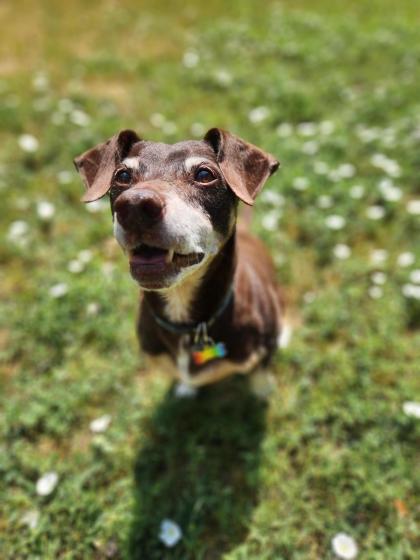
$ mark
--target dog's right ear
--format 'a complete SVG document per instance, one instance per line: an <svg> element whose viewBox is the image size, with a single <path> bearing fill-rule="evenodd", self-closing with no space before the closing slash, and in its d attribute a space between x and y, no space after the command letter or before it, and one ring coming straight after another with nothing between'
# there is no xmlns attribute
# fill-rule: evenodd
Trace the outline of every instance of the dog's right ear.
<svg viewBox="0 0 420 560"><path fill-rule="evenodd" d="M141 139L137 135L133 130L124 130L103 143L98 145L82 154L74 159L74 163L77 170L80 174L87 190L85 194L82 198L82 202L91 202L97 200L105 195L111 187L112 177L116 167L128 154L132 146Z"/></svg>

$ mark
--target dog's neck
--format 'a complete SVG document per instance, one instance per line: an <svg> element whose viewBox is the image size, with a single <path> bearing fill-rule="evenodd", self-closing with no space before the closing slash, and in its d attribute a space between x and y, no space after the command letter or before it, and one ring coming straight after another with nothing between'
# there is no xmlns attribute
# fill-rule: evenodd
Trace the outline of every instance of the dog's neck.
<svg viewBox="0 0 420 560"><path fill-rule="evenodd" d="M163 293L155 292L145 292L144 297L151 309L159 316L173 323L197 323L209 321L217 312L231 288L236 264L236 235L234 230L230 237L217 255L205 267L186 279L179 285Z"/></svg>

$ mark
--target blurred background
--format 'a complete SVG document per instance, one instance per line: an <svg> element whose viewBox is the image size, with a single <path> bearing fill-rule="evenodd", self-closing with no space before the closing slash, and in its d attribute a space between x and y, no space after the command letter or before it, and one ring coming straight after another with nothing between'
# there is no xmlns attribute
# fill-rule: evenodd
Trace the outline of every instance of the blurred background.
<svg viewBox="0 0 420 560"><path fill-rule="evenodd" d="M419 432L420 306L420 98L419 2L324 0L170 2L156 1L18 1L0 3L0 361L0 545L2 558L91 558L272 560L350 558L403 560L415 558L416 505L415 458ZM278 156L283 165L257 200L253 230L270 245L289 304L299 324L288 347L280 353L273 368L277 385L267 404L256 401L243 379L232 379L201 391L195 399L175 398L171 379L141 369L134 329L138 294L113 235L107 199L87 205L80 204L83 186L72 165L72 158L123 128L133 128L144 138L168 142L201 137L212 126L222 126ZM177 524L169 531L165 519Z"/></svg>

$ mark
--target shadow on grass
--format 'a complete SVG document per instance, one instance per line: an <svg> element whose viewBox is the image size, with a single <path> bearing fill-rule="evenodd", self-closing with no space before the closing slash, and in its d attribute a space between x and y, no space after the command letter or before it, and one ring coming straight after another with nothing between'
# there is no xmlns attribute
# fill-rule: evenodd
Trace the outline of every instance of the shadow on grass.
<svg viewBox="0 0 420 560"><path fill-rule="evenodd" d="M195 399L175 399L172 390L168 392L145 427L146 439L138 455L135 467L136 504L129 542L129 557L133 560L216 560L243 541L247 532L247 526L256 503L259 483L260 448L265 429L265 405L250 392L246 379L236 378L201 390ZM165 517L174 521L182 527L183 537L173 548L166 548L159 540L160 523Z"/></svg>

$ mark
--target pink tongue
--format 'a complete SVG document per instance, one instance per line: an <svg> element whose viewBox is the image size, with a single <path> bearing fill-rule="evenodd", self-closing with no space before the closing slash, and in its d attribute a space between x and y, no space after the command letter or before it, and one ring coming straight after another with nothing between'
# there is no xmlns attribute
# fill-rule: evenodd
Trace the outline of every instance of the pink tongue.
<svg viewBox="0 0 420 560"><path fill-rule="evenodd" d="M130 256L130 262L140 265L145 264L157 264L164 263L166 259L167 254L167 250L143 246Z"/></svg>

